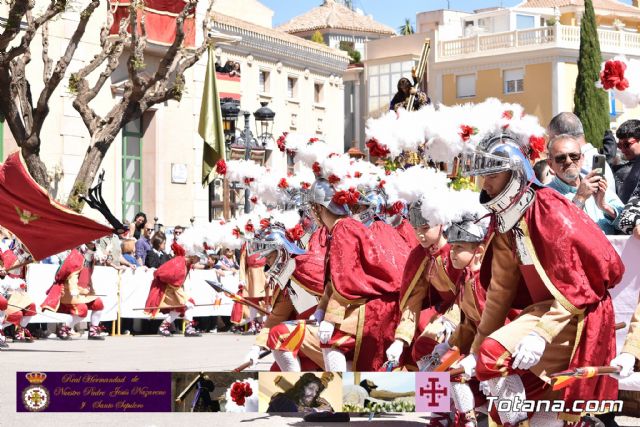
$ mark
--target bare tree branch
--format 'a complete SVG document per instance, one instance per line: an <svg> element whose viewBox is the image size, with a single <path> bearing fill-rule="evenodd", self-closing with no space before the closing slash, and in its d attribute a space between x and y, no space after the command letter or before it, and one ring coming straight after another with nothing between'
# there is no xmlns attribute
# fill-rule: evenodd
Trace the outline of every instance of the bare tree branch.
<svg viewBox="0 0 640 427"><path fill-rule="evenodd" d="M146 47L147 36L146 31L146 15L143 10L140 20L140 34L138 34L138 8L136 3L132 2L129 7L131 42L131 47L132 53L128 61L127 66L129 75L129 79L132 83L132 87L144 87L145 83L138 72L145 67L144 58L144 51Z"/></svg>
<svg viewBox="0 0 640 427"><path fill-rule="evenodd" d="M152 87L158 82L166 78L173 63L176 57L180 52L185 37L184 26L184 20L197 4L197 0L189 0L186 4L176 20L176 35L172 44L158 66L155 74L148 84L148 87ZM210 2L210 4L205 21L208 20L213 2Z"/></svg>
<svg viewBox="0 0 640 427"><path fill-rule="evenodd" d="M104 36L104 29L109 26L113 19L108 19L107 24L103 28L101 39L102 51L94 57L90 63L76 73L71 76L77 95L73 102L73 106L79 113L91 136L96 132L101 119L89 105L90 103L97 95L117 67L124 48L127 33L126 29L130 18L124 18L120 24L119 33L118 37L113 39ZM101 73L93 87L90 87L86 78L97 69L106 60L108 60L107 65L103 72Z"/></svg>
<svg viewBox="0 0 640 427"><path fill-rule="evenodd" d="M48 22L43 24L42 31L42 58L44 67L43 68L43 79L45 86L49 78L50 78L52 66L52 61L48 54L49 44L49 27Z"/></svg>
<svg viewBox="0 0 640 427"><path fill-rule="evenodd" d="M10 61L18 56L26 53L37 31L44 23L48 22L63 11L67 2L63 0L52 0L49 6L45 12L37 18L31 22L29 22L29 15L33 8L35 2L31 0L28 0L29 5L26 12L28 23L26 31L19 45L13 48L5 55L4 62ZM16 0L19 1L28 1L26 0Z"/></svg>
<svg viewBox="0 0 640 427"><path fill-rule="evenodd" d="M33 8L33 4L27 0L19 0L14 2L10 9L7 20L7 24L4 31L0 36L0 52L4 52L12 40L19 34L21 22L28 9Z"/></svg>
<svg viewBox="0 0 640 427"><path fill-rule="evenodd" d="M80 20L68 44L64 55L59 59L53 72L48 80L46 81L45 86L40 95L36 109L35 116L35 125L34 132L39 133L46 117L49 111L48 104L50 98L64 76L68 67L85 32L88 22L96 8L100 5L100 0L92 0L90 4L80 13Z"/></svg>

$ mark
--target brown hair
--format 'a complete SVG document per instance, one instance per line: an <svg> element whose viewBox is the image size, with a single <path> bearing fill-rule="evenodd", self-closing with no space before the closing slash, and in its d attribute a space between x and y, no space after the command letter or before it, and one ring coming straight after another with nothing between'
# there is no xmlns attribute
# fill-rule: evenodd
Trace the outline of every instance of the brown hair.
<svg viewBox="0 0 640 427"><path fill-rule="evenodd" d="M164 233L159 231L152 236L151 243L153 249L160 250L160 245L166 241L166 237Z"/></svg>

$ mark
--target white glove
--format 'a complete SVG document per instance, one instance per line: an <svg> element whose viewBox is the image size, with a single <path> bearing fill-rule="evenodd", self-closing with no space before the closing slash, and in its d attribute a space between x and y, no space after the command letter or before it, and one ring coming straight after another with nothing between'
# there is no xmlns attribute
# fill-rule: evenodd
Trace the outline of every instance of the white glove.
<svg viewBox="0 0 640 427"><path fill-rule="evenodd" d="M185 305L186 310L187 309L191 309L195 308L195 306L191 301L187 301Z"/></svg>
<svg viewBox="0 0 640 427"><path fill-rule="evenodd" d="M325 344L327 344L330 340L333 334L334 330L334 324L331 323L323 320L320 324L318 332L320 343Z"/></svg>
<svg viewBox="0 0 640 427"><path fill-rule="evenodd" d="M464 368L464 373L467 377L471 378L471 377L475 376L476 370L476 362L477 364L476 358L472 353L458 362L453 366L460 367Z"/></svg>
<svg viewBox="0 0 640 427"><path fill-rule="evenodd" d="M618 374L609 374L616 379L620 379L628 377L633 373L635 362L635 356L629 353L625 353L623 352L618 355L610 362L610 366L618 367L622 368Z"/></svg>
<svg viewBox="0 0 640 427"><path fill-rule="evenodd" d="M317 309L312 315L309 319L310 321L314 320L318 322L319 323L323 321L324 319L325 311L321 309Z"/></svg>
<svg viewBox="0 0 640 427"><path fill-rule="evenodd" d="M456 330L457 326L455 323L444 316L440 316L438 320L443 326L443 330L439 333L438 332L437 338L443 337L443 340L446 341L450 338L454 331Z"/></svg>
<svg viewBox="0 0 640 427"><path fill-rule="evenodd" d="M441 358L445 353L451 349L451 347L447 341L444 342L436 345L433 350L431 354L436 354Z"/></svg>
<svg viewBox="0 0 640 427"><path fill-rule="evenodd" d="M485 396L490 397L491 395L489 386L487 381L486 380L484 381L480 381L479 384L479 388L480 390Z"/></svg>
<svg viewBox="0 0 640 427"><path fill-rule="evenodd" d="M70 291L70 293L71 297L75 297L79 296L79 291L75 290L77 291Z"/></svg>
<svg viewBox="0 0 640 427"><path fill-rule="evenodd" d="M546 345L546 341L541 336L534 332L531 332L519 342L513 354L513 360L512 369L521 369L526 370L537 364L540 360L544 352Z"/></svg>
<svg viewBox="0 0 640 427"><path fill-rule="evenodd" d="M404 347L404 341L397 339L389 346L390 347L386 350L386 354L388 361L393 362L398 362L403 351Z"/></svg>
<svg viewBox="0 0 640 427"><path fill-rule="evenodd" d="M252 367L256 365L259 359L260 351L260 347L255 345L253 345L250 350L245 357L244 362L250 362L252 363Z"/></svg>

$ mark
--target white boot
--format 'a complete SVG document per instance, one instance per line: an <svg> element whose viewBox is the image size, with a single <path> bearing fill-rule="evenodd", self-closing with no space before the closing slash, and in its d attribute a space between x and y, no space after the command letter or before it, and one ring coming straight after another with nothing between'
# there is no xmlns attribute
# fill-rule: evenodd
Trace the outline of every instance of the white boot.
<svg viewBox="0 0 640 427"><path fill-rule="evenodd" d="M325 367L325 371L330 372L347 372L347 363L346 358L344 354L338 350L329 348L324 348L322 349Z"/></svg>
<svg viewBox="0 0 640 427"><path fill-rule="evenodd" d="M273 350L272 353L275 360L279 367L282 372L301 372L301 366L299 358L294 356L292 352L287 352L279 350Z"/></svg>

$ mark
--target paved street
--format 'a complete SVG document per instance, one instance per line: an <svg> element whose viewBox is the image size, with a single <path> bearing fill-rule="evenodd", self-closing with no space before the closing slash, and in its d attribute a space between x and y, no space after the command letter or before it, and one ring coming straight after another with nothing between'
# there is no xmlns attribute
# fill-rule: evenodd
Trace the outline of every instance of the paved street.
<svg viewBox="0 0 640 427"><path fill-rule="evenodd" d="M36 341L32 344L10 344L10 349L0 352L0 426L13 426L19 422L23 426L49 425L56 426L114 425L125 426L174 426L184 421L194 426L203 425L228 426L248 425L255 426L310 426L298 417L284 417L265 414L101 414L37 414L26 413L16 414L16 370L74 371L227 371L242 363L245 353L255 337L223 333L218 334L206 334L200 338L141 336L108 337L104 342L89 341L85 338L78 338L68 342L64 342L54 339ZM410 427L424 425L426 417L422 414L409 414L402 416L386 416L374 419L375 426L391 426ZM621 426L640 426L640 419L617 418ZM267 371L272 361L270 356L259 364L258 369ZM372 425L365 418L357 417L350 424ZM325 424L333 426L345 426L348 424Z"/></svg>

